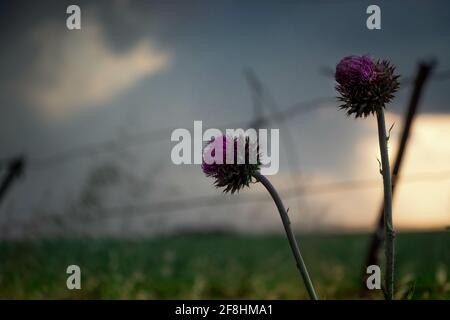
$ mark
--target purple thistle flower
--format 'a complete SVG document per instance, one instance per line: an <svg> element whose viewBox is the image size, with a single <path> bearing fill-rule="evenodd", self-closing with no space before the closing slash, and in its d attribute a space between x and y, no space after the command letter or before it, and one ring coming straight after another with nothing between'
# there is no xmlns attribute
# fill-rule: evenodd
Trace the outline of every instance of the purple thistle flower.
<svg viewBox="0 0 450 320"><path fill-rule="evenodd" d="M311 299L317 300L317 296L310 278L290 223L288 214L284 207L280 197L276 190L269 180L259 172L261 163L260 161L259 146L257 141L252 141L249 136L230 137L232 136L221 135L208 142L203 151L203 156L202 169L206 176L215 178L214 183L216 187L224 187L224 193L229 192L234 193L253 182L253 179L262 183L272 197L278 210L299 271L302 277L309 295Z"/></svg>
<svg viewBox="0 0 450 320"><path fill-rule="evenodd" d="M380 61L374 62L369 56L349 56L344 58L337 64L336 68L335 79L337 83L336 89L340 94L339 101L344 103L339 108L346 109L348 115L354 114L356 118L366 116L373 114L378 110L384 108L386 104L392 100L399 86L398 75L394 74L395 68L387 61Z"/></svg>
<svg viewBox="0 0 450 320"><path fill-rule="evenodd" d="M234 193L253 182L254 174L260 169L261 161L260 163L259 147L257 143L250 141L250 137L232 137L224 135L212 139L205 147L203 153L203 158L202 169L207 177L211 177L215 179L214 185L217 187L223 187L225 193L228 192Z"/></svg>
<svg viewBox="0 0 450 320"><path fill-rule="evenodd" d="M386 269L385 286L386 298L390 300L394 299L394 238L395 234L392 221L392 183L387 142L388 138L386 131L384 112L385 105L393 99L395 93L399 87L398 75L394 74L395 68L387 60L374 62L372 59L366 56L350 56L342 59L336 67L335 79L337 83L336 88L340 95L338 98L342 103L339 108L346 109L348 115L355 115L355 118L362 117L366 117L372 114L376 115L378 127L378 134L380 150L384 192L384 216Z"/></svg>

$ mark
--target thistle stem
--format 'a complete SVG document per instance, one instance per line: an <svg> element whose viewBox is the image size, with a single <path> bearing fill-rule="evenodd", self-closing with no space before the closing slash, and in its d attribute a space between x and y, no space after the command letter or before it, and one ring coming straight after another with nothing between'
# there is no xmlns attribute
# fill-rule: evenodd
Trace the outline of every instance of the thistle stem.
<svg viewBox="0 0 450 320"><path fill-rule="evenodd" d="M281 199L276 190L267 178L258 172L254 175L257 180L263 184L272 197L275 203L280 214L287 237L298 268L305 284L308 293L311 300L317 300L317 297L306 267L292 229L290 221Z"/></svg>
<svg viewBox="0 0 450 320"><path fill-rule="evenodd" d="M384 113L382 109L377 111L378 134L379 138L379 144L381 157L382 171L384 190L384 215L385 243L385 257L386 261L385 274L385 281L386 299L390 300L394 300L394 258L395 254L394 247L394 243L395 233L393 228L392 215L392 186L387 143L388 138L386 134L386 129Z"/></svg>

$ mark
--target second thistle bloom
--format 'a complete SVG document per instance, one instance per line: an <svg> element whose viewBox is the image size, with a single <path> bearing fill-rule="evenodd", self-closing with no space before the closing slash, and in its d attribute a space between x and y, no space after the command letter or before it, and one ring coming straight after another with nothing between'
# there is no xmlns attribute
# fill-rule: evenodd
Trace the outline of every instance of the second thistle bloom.
<svg viewBox="0 0 450 320"><path fill-rule="evenodd" d="M202 169L206 176L211 177L215 179L214 183L216 187L223 187L225 192L229 192L234 193L238 191L253 182L254 174L259 170L261 165L258 144L247 137L232 137L224 135L213 139L204 147Z"/></svg>
<svg viewBox="0 0 450 320"><path fill-rule="evenodd" d="M371 58L367 56L349 56L342 59L336 67L335 79L337 83L336 89L340 94L339 100L343 103L339 107L348 111L347 114L357 117L365 117L385 107L386 103L391 101L399 87L398 75L394 74L396 68L387 61L375 61Z"/></svg>

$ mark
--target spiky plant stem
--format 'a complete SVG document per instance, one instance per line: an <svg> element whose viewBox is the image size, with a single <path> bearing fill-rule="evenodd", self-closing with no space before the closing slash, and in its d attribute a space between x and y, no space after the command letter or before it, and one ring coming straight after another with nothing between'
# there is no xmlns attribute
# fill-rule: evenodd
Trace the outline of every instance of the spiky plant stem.
<svg viewBox="0 0 450 320"><path fill-rule="evenodd" d="M376 114L377 116L379 143L382 169L381 172L383 177L384 193L384 214L385 242L385 257L386 261L385 274L385 294L387 300L394 300L394 257L395 253L394 248L394 243L395 233L393 228L392 215L392 186L387 143L388 142L388 138L386 134L386 130L385 119L383 109L379 109Z"/></svg>
<svg viewBox="0 0 450 320"><path fill-rule="evenodd" d="M257 171L254 175L257 180L263 184L272 197L275 203L280 214L281 218L288 240L298 268L305 284L307 291L311 300L318 300L312 283L310 278L305 264L300 252L300 250L293 232L289 218L279 195L276 190L267 178L258 172Z"/></svg>

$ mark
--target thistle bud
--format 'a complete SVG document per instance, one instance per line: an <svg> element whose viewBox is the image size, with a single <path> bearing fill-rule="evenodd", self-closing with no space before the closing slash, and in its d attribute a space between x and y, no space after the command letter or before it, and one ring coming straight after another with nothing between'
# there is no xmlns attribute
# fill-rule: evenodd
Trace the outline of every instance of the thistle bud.
<svg viewBox="0 0 450 320"><path fill-rule="evenodd" d="M387 60L374 62L369 56L349 56L342 59L336 67L335 79L337 83L336 90L341 94L338 98L342 103L339 107L346 110L348 115L354 115L355 118L362 117L366 117L384 108L393 98L395 93L399 87L398 75L394 75L395 69Z"/></svg>
<svg viewBox="0 0 450 320"><path fill-rule="evenodd" d="M251 141L249 137L232 137L224 135L212 139L204 148L203 155L202 169L206 176L214 178L214 185L219 188L224 188L225 193L229 192L233 194L253 182L254 174L259 170L261 165L258 145L256 141Z"/></svg>

